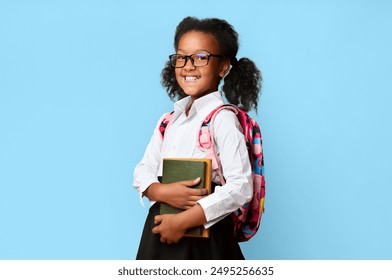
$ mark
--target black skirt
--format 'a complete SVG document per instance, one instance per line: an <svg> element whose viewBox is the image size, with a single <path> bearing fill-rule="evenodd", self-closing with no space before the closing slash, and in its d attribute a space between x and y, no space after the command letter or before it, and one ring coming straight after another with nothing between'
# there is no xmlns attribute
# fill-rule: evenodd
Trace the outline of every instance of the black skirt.
<svg viewBox="0 0 392 280"><path fill-rule="evenodd" d="M183 237L175 244L160 243L160 235L151 233L154 226L154 216L159 215L160 203L156 203L150 207L148 216L147 216L136 258L138 260L209 260L226 260L230 259L235 260L243 260L244 258L239 245L233 236L233 224L230 216L228 216L214 225L210 228L210 238L205 238Z"/></svg>

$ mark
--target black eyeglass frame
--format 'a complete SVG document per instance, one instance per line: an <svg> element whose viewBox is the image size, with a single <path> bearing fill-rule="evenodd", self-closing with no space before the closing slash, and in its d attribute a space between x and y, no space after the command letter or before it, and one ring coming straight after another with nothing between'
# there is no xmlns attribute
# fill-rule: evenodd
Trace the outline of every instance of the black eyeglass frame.
<svg viewBox="0 0 392 280"><path fill-rule="evenodd" d="M203 67L208 65L211 56L212 57L217 57L222 58L226 56L221 55L205 53L193 53L195 54L187 55L175 54L169 55L169 59L172 66L176 68L181 68L185 67L188 61L189 58L191 62L194 67ZM195 66L194 61L194 60L192 57L192 56L197 55L202 55L200 54L208 56L207 57L207 61L205 65L199 66ZM177 61L173 61L172 58L176 56L186 57L185 58L184 65L182 66L176 66L175 63Z"/></svg>

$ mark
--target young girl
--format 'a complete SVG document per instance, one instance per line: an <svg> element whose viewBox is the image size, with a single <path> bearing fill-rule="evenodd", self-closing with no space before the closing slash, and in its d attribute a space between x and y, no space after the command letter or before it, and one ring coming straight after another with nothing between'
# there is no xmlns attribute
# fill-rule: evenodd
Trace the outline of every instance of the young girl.
<svg viewBox="0 0 392 280"><path fill-rule="evenodd" d="M246 58L237 59L238 43L238 34L228 22L216 18L200 20L188 16L177 26L174 41L175 54L171 55L162 72L162 83L171 99L175 100L173 118L165 133L164 142L159 132L160 119L142 159L135 169L134 176L134 186L141 196L146 196L152 203L144 228L136 259L244 259L238 243L233 237L233 225L229 214L251 199L253 193L251 169L247 149L240 125L235 114L228 110L220 111L214 122L214 140L226 182L225 186L218 186L220 180L216 174L212 175L215 189L212 194L206 196L206 191L192 188L200 179L185 181L169 184L161 184L158 179L162 172L162 158L205 158L205 154L197 148L196 142L200 127L206 116L214 109L224 103L222 94L218 89L220 82L224 80L222 89L227 101L248 111L252 109L257 110L258 98L261 86L261 74L253 62ZM210 238L183 237L186 229L200 225L210 229ZM178 214L159 215L159 206L161 201L185 210Z"/></svg>

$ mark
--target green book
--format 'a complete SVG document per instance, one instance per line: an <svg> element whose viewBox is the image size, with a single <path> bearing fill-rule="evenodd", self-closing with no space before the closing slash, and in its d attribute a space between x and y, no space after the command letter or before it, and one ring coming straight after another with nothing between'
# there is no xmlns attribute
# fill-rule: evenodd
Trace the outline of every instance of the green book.
<svg viewBox="0 0 392 280"><path fill-rule="evenodd" d="M168 158L163 160L163 166L162 183L167 184L187 180L193 180L199 177L201 178L200 183L192 188L206 188L209 194L211 191L211 159L182 158ZM209 237L209 231L202 226L187 230L185 236L200 237ZM160 214L176 214L184 210L182 210L165 203L161 203L160 208Z"/></svg>

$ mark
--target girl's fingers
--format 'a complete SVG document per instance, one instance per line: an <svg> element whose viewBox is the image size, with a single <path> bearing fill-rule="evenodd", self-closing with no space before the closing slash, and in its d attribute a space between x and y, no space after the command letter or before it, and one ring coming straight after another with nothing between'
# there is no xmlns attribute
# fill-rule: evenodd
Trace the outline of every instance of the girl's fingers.
<svg viewBox="0 0 392 280"><path fill-rule="evenodd" d="M190 189L195 192L195 195L202 196L207 195L208 193L206 188L201 188L203 189Z"/></svg>
<svg viewBox="0 0 392 280"><path fill-rule="evenodd" d="M160 232L158 226L157 226L153 228L152 231L153 234L159 234Z"/></svg>
<svg viewBox="0 0 392 280"><path fill-rule="evenodd" d="M193 195L195 196L190 196L189 199L190 201L195 202L196 202L202 198L204 196Z"/></svg>
<svg viewBox="0 0 392 280"><path fill-rule="evenodd" d="M184 206L189 206L191 207L196 205L198 200L200 199L199 197L195 197L194 200L192 197L192 200L188 201L186 205Z"/></svg>
<svg viewBox="0 0 392 280"><path fill-rule="evenodd" d="M186 210L192 208L195 204L196 206L196 202L188 202L188 204L184 206L185 211Z"/></svg>
<svg viewBox="0 0 392 280"><path fill-rule="evenodd" d="M156 224L160 224L161 223L163 219L162 215L158 215L154 217L154 223Z"/></svg>
<svg viewBox="0 0 392 280"><path fill-rule="evenodd" d="M182 184L189 187L196 185L200 182L201 178L199 177L193 180L189 180L183 181L180 183Z"/></svg>
<svg viewBox="0 0 392 280"><path fill-rule="evenodd" d="M203 188L204 189L198 189L188 188L187 191L188 194L192 196L197 196L198 198L196 199L200 199L200 196L204 196L208 194L207 189Z"/></svg>

